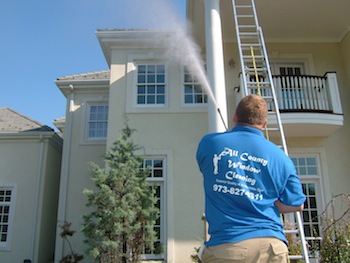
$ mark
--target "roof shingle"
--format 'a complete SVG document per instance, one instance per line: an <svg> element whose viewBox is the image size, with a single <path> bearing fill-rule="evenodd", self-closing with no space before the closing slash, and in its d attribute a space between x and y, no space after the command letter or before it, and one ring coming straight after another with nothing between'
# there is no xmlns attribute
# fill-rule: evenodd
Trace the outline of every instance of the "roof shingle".
<svg viewBox="0 0 350 263"><path fill-rule="evenodd" d="M13 132L36 131L53 131L53 129L48 126L44 125L39 122L21 114L11 109L6 107L7 108L0 108L0 133L9 132Z"/></svg>

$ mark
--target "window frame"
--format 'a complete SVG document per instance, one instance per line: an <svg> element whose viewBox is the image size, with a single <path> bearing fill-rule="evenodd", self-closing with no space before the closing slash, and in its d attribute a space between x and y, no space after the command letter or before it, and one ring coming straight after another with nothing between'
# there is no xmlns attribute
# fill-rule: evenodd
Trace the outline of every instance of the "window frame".
<svg viewBox="0 0 350 263"><path fill-rule="evenodd" d="M85 139L80 143L97 143L97 144L106 142L108 135L109 114L109 105L107 100L102 100L98 101L96 100L93 100L89 101L85 101L85 105L84 110L85 114L83 120L84 134L83 138ZM106 122L106 136L104 137L90 137L89 135L90 131L89 127L90 121L90 117L91 107L95 107L93 106L106 106L107 108L107 120L103 122Z"/></svg>
<svg viewBox="0 0 350 263"><path fill-rule="evenodd" d="M197 79L196 78L190 71L186 70L186 65L182 66L181 74L182 78L181 77L182 83L182 90L181 94L182 100L182 105L186 107L200 107L207 106L208 104L209 97L208 92L204 89L202 84L198 81L194 81ZM201 96L203 100L203 102L195 102L194 98L192 103L190 103L186 102L186 85L190 85L194 87L195 85L199 85L201 90L201 93L191 93L192 97L196 97L196 94ZM192 80L191 82L186 82L186 76L185 78L186 73L190 75Z"/></svg>
<svg viewBox="0 0 350 263"><path fill-rule="evenodd" d="M155 160L162 160L162 165L163 177L149 177L145 180L152 186L160 186L161 203L160 204L160 241L163 247L162 253L158 254L142 254L141 257L142 260L166 260L167 234L167 209L166 211L167 203L167 192L166 188L167 166L167 157L163 155L144 155L144 161L143 168L146 168L145 162L150 160L154 161ZM153 172L153 167L152 170Z"/></svg>
<svg viewBox="0 0 350 263"><path fill-rule="evenodd" d="M169 71L168 66L166 62L162 60L156 61L151 60L151 61L147 60L145 61L135 61L133 62L133 66L135 70L134 85L133 100L133 104L135 108L147 109L158 108L168 108L169 92L168 77ZM149 103L139 104L138 101L138 94L139 96L138 89L139 85L138 81L139 75L139 66L142 66L140 65L151 66L155 66L160 65L164 66L164 84L164 97L164 103ZM156 90L157 88L157 82L153 83L155 87ZM147 83L146 81L145 86L148 86L148 81ZM156 92L155 95L153 96L156 96Z"/></svg>
<svg viewBox="0 0 350 263"><path fill-rule="evenodd" d="M315 167L318 175L302 175L298 174L304 190L304 185L309 184L315 184L315 193L317 208L316 208L318 219L317 223L319 230L319 235L322 236L322 228L321 221L320 217L325 208L325 200L328 200L330 192L323 186L328 184L328 176L325 172L326 170L325 153L323 149L299 149L297 153L290 154L290 158L314 158L316 162ZM310 209L305 205L303 212L301 212L306 240L308 240L309 244L315 244L317 247L317 243L321 241L319 237L314 237L313 234L310 236L306 236L305 226L311 225L312 221L306 223L305 225L304 218L304 213L310 213L312 209ZM294 220L294 214L287 214L290 221ZM317 255L309 255L313 257ZM297 165L297 172L299 172ZM306 197L309 198L309 196ZM292 217L292 219L289 218Z"/></svg>
<svg viewBox="0 0 350 263"><path fill-rule="evenodd" d="M15 202L16 194L16 190L15 186L0 186L0 191L6 191L10 190L11 192L11 200L9 201L9 205L10 209L9 214L7 234L7 238L5 242L1 242L1 238L0 241L0 251L4 251L11 250L12 244L13 230L14 218ZM0 206L2 206L4 202L0 202Z"/></svg>

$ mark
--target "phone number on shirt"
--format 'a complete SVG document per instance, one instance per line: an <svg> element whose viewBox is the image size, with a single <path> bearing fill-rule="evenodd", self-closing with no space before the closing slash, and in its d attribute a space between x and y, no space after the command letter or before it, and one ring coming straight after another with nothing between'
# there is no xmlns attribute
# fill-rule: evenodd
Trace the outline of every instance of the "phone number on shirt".
<svg viewBox="0 0 350 263"><path fill-rule="evenodd" d="M213 189L215 192L226 193L233 195L239 196L243 196L244 195L251 199L256 200L263 200L263 195L261 194L255 194L244 189L239 188L229 187L222 185L218 184L214 184L213 187Z"/></svg>

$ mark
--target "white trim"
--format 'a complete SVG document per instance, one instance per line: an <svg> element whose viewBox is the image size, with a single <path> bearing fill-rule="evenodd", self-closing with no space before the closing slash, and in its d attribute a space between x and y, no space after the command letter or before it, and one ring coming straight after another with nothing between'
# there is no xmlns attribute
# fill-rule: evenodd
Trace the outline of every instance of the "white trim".
<svg viewBox="0 0 350 263"><path fill-rule="evenodd" d="M290 147L289 150L289 154L291 157L294 156L305 156L316 155L318 156L319 166L319 170L318 170L320 178L322 197L322 207L324 208L328 201L331 200L332 196L330 189L330 182L327 164L327 157L325 148L321 147L307 147L303 148L295 147Z"/></svg>
<svg viewBox="0 0 350 263"><path fill-rule="evenodd" d="M315 75L315 68L313 56L311 53L285 53L277 51L273 51L269 53L270 64L273 70L275 68L273 68L276 63L281 64L300 64L300 63L304 64L305 75Z"/></svg>
<svg viewBox="0 0 350 263"><path fill-rule="evenodd" d="M203 85L198 81L197 83L202 86L203 93L205 93L207 97L207 102L199 103L194 103L196 102L190 103L186 103L185 100L185 69L186 65L181 65L180 75L181 77L180 78L181 84L180 82L181 88L181 93L180 91L181 101L181 107L188 108L197 108L201 109L202 112L204 108L206 111L208 108L208 102L210 99L208 92L204 89ZM193 74L190 73L192 72L188 72L193 76L191 77L194 77Z"/></svg>
<svg viewBox="0 0 350 263"><path fill-rule="evenodd" d="M163 59L155 60L150 60L134 59L133 63L128 63L127 68L128 73L130 69L132 77L132 82L128 82L127 87L127 92L132 84L132 108L136 110L140 110L142 111L150 109L153 111L158 109L162 112L162 109L167 109L169 106L169 67L168 62ZM137 68L138 65L164 65L164 104L137 104L137 79L138 75Z"/></svg>
<svg viewBox="0 0 350 263"><path fill-rule="evenodd" d="M173 212L174 204L174 190L172 186L174 185L173 171L174 167L173 160L173 150L169 149L163 149L145 148L140 154L144 155L146 158L150 158L154 159L159 158L165 158L166 162L165 164L166 172L166 177L164 178L164 182L165 202L162 204L166 204L164 208L165 216L166 216L165 220L165 228L164 230L166 246L164 249L165 262L174 262L175 258L175 251L174 246L175 248L174 225L174 210Z"/></svg>

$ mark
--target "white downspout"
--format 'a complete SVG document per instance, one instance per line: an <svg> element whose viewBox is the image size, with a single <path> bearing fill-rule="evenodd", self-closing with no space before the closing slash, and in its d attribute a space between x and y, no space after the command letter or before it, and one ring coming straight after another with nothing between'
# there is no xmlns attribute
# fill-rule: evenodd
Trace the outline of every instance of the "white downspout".
<svg viewBox="0 0 350 263"><path fill-rule="evenodd" d="M41 205L42 191L43 189L41 185L42 181L44 153L44 141L43 136L44 135L40 134L40 146L39 151L38 170L38 174L36 182L35 197L35 202L33 214L33 223L32 236L31 253L31 257L30 257L33 262L37 262L38 250L37 252L38 246L37 248L38 242L38 226L40 222L38 222L39 216L38 218L39 208ZM40 220L41 221L41 217Z"/></svg>
<svg viewBox="0 0 350 263"><path fill-rule="evenodd" d="M58 206L58 210L56 231L56 235L55 256L54 262L58 263L63 255L63 246L64 240L60 237L59 233L62 231L60 226L66 221L67 192L69 177L70 155L71 146L72 126L72 121L74 109L74 89L73 85L69 85L71 92L69 98L69 110L63 134L64 140L64 145L62 153L62 162L60 180L59 201Z"/></svg>
<svg viewBox="0 0 350 263"><path fill-rule="evenodd" d="M226 130L227 124L227 114L226 91L225 83L224 64L222 33L220 11L220 0L205 0L205 23L206 45L206 57L208 78L216 103L209 100L208 105L208 124L209 132L222 132Z"/></svg>

